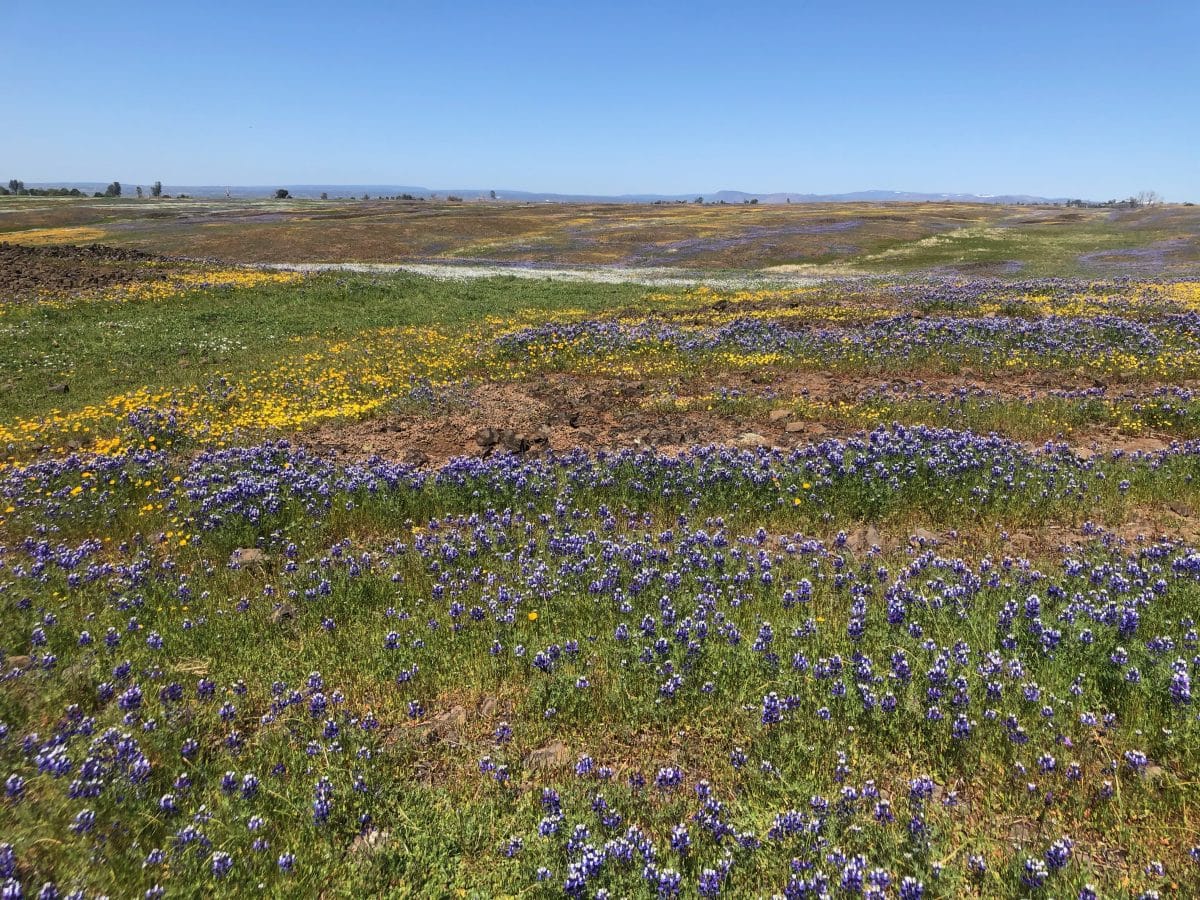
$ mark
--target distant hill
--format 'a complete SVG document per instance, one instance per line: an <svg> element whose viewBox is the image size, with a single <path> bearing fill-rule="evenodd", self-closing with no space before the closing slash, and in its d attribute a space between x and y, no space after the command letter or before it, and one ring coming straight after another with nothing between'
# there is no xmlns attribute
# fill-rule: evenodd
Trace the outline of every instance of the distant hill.
<svg viewBox="0 0 1200 900"><path fill-rule="evenodd" d="M964 193L937 193L873 190L835 194L820 194L789 192L756 193L723 189L714 193L601 195L595 194L568 194L495 189L496 200L527 202L575 202L620 203L689 202L701 197L707 202L743 203L755 200L763 204L842 202L947 202L1009 204L1042 204L1066 202L1067 198L1050 198L1028 195L980 195ZM370 184L360 185L282 185L253 186L239 185L163 185L164 193L208 199L218 198L251 199L271 197L279 187L286 188L294 198L316 199L325 194L332 198L399 196L406 194L423 198L459 197L466 201L491 200L491 189L431 189L419 186ZM89 195L103 191L109 182L60 182L56 183L29 183L29 187L56 187L77 188ZM124 194L131 197L136 193L137 182L122 182ZM149 183L141 185L148 191Z"/></svg>
<svg viewBox="0 0 1200 900"><path fill-rule="evenodd" d="M1063 203L1070 198L1050 198L1028 195L980 195L964 193L933 193L875 190L839 194L816 194L782 193L755 194L738 191L721 191L704 199L737 203L757 199L762 203L863 202L946 202L1016 204Z"/></svg>

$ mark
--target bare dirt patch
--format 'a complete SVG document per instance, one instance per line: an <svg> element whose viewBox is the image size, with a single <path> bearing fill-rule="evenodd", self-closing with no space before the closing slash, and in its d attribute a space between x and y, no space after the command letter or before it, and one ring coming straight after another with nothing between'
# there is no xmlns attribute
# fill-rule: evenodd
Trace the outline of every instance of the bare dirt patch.
<svg viewBox="0 0 1200 900"><path fill-rule="evenodd" d="M460 400L427 408L401 409L359 422L334 424L309 432L302 440L316 449L354 460L375 456L435 467L454 457L580 449L591 451L646 447L670 453L697 444L744 442L789 448L854 433L861 429L835 421L805 419L771 407L785 406L794 397L826 402L855 401L873 391L949 393L958 390L988 389L998 396L1031 398L1056 390L1092 386L1090 379L1074 386L1069 378L1038 373L1013 375L999 385L974 372L926 377L846 377L828 372L729 373L678 380L639 380L556 374L517 382L483 383L465 389ZM1074 441L1083 455L1121 450L1151 452L1167 445L1157 438L1096 431ZM731 412L717 404L699 402L723 390L753 398L769 395L760 412ZM684 408L673 407L669 398L692 399Z"/></svg>
<svg viewBox="0 0 1200 900"><path fill-rule="evenodd" d="M0 298L18 299L44 294L68 294L105 288L132 280L161 280L168 277L168 271L148 268L146 262L162 262L163 258L143 251L100 245L77 246L73 245L35 246L0 242Z"/></svg>
<svg viewBox="0 0 1200 900"><path fill-rule="evenodd" d="M688 444L718 442L731 436L736 423L714 421L712 417L686 412L666 416L641 410L638 402L647 396L648 382L550 375L542 379L511 383L487 383L471 388L465 401L430 411L391 413L368 421L330 426L308 434L308 444L351 458L377 456L435 465L457 456L547 450L563 451L578 448L592 450L628 446L653 446L663 448Z"/></svg>

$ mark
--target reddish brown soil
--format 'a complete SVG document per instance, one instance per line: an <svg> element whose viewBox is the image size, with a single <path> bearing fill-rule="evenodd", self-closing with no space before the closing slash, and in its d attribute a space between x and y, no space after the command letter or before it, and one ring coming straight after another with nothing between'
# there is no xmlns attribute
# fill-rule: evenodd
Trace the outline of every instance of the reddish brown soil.
<svg viewBox="0 0 1200 900"><path fill-rule="evenodd" d="M647 394L647 383L553 375L538 380L518 383L484 384L471 389L468 403L416 414L389 414L358 423L339 424L310 433L307 441L314 446L353 458L375 455L436 465L454 456L509 452L514 448L476 439L481 429L505 432L527 444L529 450L582 448L589 449L646 446L667 450L690 444L723 442L746 430L738 421L700 411L682 411L665 415L640 409L639 403Z"/></svg>
<svg viewBox="0 0 1200 900"><path fill-rule="evenodd" d="M155 280L167 278L167 271L147 268L144 263L163 259L152 254L136 250L98 245L81 246L71 245L33 246L0 242L0 299L18 299L40 294L66 294L100 289L132 280Z"/></svg>
<svg viewBox="0 0 1200 900"><path fill-rule="evenodd" d="M857 427L771 416L769 412L731 414L719 408L663 409L651 402L658 396L703 397L723 388L756 397L769 388L782 402L801 395L819 401L853 400L874 389L944 392L958 389L989 388L1009 397L1034 397L1055 390L1090 387L1092 382L1042 374L1018 375L993 384L970 373L923 378L851 378L811 372L731 373L682 381L640 381L560 374L510 383L483 383L467 390L462 401L433 408L392 412L358 423L340 423L309 432L304 440L315 448L347 458L385 457L434 467L455 456L516 452L650 448L670 453L695 444L738 442L753 445L755 434L770 446L791 447L856 432ZM1167 442L1153 436L1132 437L1103 429L1075 436L1072 442L1082 454L1165 449Z"/></svg>

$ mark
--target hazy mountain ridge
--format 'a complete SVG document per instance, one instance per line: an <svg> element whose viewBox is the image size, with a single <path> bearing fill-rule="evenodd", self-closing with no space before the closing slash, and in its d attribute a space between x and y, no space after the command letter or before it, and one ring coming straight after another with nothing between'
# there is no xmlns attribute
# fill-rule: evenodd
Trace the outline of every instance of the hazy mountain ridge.
<svg viewBox="0 0 1200 900"><path fill-rule="evenodd" d="M732 190L690 194L571 194L495 189L495 200L528 202L581 202L616 203L691 202L702 196L705 202L743 203L755 200L763 204L840 202L945 202L1015 204L1061 203L1069 198L1051 198L1020 194L991 195L875 190L830 194L787 192L758 193ZM423 198L441 198L454 197L472 201L492 199L492 189L431 189L419 186L375 184L351 185L163 185L163 193L209 199L214 198L250 199L272 197L280 186L299 199L316 199L325 193L331 198L398 196L405 194ZM40 188L56 187L77 188L87 194L104 191L108 182L46 182L27 185ZM122 181L125 196L134 196L138 183ZM148 194L149 183L141 185Z"/></svg>

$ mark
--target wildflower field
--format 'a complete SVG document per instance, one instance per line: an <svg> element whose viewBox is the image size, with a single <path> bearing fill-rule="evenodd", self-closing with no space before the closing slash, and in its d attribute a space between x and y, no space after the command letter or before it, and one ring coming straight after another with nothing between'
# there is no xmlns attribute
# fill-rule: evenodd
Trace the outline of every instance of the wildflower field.
<svg viewBox="0 0 1200 900"><path fill-rule="evenodd" d="M96 242L158 253L220 259L230 262L321 263L473 262L505 265L661 267L704 271L797 268L829 274L947 271L970 275L1186 277L1200 268L1200 206L1162 205L1137 209L1067 209L1062 207L942 202L705 204L540 203L470 199L463 203L388 199L270 200L163 199L158 200L9 197L0 202L0 239L33 245Z"/></svg>
<svg viewBox="0 0 1200 900"><path fill-rule="evenodd" d="M875 898L1200 896L1200 631L1200 280L860 276L748 291L492 278L461 283L407 275L303 274L198 264L85 291L23 294L0 303L0 897L871 897Z"/></svg>

